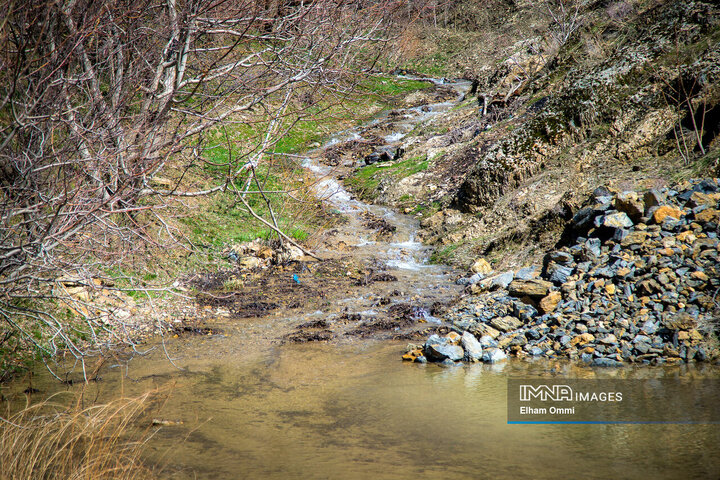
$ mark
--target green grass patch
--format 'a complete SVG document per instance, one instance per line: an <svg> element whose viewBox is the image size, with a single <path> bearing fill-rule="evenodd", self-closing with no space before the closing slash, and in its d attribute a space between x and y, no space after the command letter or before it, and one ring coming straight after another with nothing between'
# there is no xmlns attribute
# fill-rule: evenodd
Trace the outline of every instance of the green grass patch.
<svg viewBox="0 0 720 480"><path fill-rule="evenodd" d="M345 179L346 185L362 198L367 199L373 199L377 194L377 190L382 180L386 178L393 178L397 180L404 178L428 169L431 161L425 157L420 156L407 159L390 164L388 163L380 163L364 167L359 169L351 176Z"/></svg>
<svg viewBox="0 0 720 480"><path fill-rule="evenodd" d="M410 93L411 92L428 88L432 86L432 82L408 79L386 76L371 76L360 83L360 88L371 93L382 96L393 96Z"/></svg>
<svg viewBox="0 0 720 480"><path fill-rule="evenodd" d="M435 250L430 257L430 262L438 264L451 264L456 252L460 246L460 244L452 244Z"/></svg>

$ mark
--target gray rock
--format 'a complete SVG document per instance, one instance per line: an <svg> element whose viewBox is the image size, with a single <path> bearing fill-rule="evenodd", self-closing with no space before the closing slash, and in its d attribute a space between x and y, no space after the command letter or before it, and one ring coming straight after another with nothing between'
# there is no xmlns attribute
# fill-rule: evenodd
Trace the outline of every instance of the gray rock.
<svg viewBox="0 0 720 480"><path fill-rule="evenodd" d="M461 344L464 351L464 359L468 361L473 362L479 361L482 357L483 348L481 344L474 335L468 332L464 332L461 338Z"/></svg>
<svg viewBox="0 0 720 480"><path fill-rule="evenodd" d="M570 275L572 275L573 271L572 267L561 265L556 263L552 263L548 265L547 272L551 281L557 284L561 284L565 283Z"/></svg>
<svg viewBox="0 0 720 480"><path fill-rule="evenodd" d="M616 213L609 214L604 217L602 225L609 228L619 229L632 227L634 225L633 222L627 214L623 212L618 212Z"/></svg>
<svg viewBox="0 0 720 480"><path fill-rule="evenodd" d="M537 268L533 266L531 267L526 267L519 270L515 273L515 278L522 280L531 280L537 277L536 272Z"/></svg>
<svg viewBox="0 0 720 480"><path fill-rule="evenodd" d="M616 345L618 342L618 340L614 334L608 334L608 335L598 340L598 342L607 345Z"/></svg>
<svg viewBox="0 0 720 480"><path fill-rule="evenodd" d="M647 335L652 335L656 333L658 328L658 324L649 320L648 320L642 325L641 330Z"/></svg>
<svg viewBox="0 0 720 480"><path fill-rule="evenodd" d="M498 342L490 336L488 335L484 335L480 338L479 342L482 348L493 348L498 346Z"/></svg>
<svg viewBox="0 0 720 480"><path fill-rule="evenodd" d="M425 344L425 355L429 360L438 362L447 359L454 361L462 360L464 353L463 348L457 345L449 344Z"/></svg>
<svg viewBox="0 0 720 480"><path fill-rule="evenodd" d="M549 258L554 262L561 265L571 265L574 261L573 257L569 253L560 251L556 251L549 254Z"/></svg>
<svg viewBox="0 0 720 480"><path fill-rule="evenodd" d="M584 245L587 251L592 254L595 258L599 258L601 255L601 243L600 239L596 238L591 238L586 241Z"/></svg>
<svg viewBox="0 0 720 480"><path fill-rule="evenodd" d="M485 278L485 275L484 275L480 273L476 273L469 277L468 280L468 284L474 285L475 284L479 282Z"/></svg>
<svg viewBox="0 0 720 480"><path fill-rule="evenodd" d="M595 358L590 365L600 367L619 367L623 365L623 363L614 359L609 358L605 357L601 357L599 358Z"/></svg>
<svg viewBox="0 0 720 480"><path fill-rule="evenodd" d="M491 284L492 288L507 288L509 284L513 281L514 277L514 273L512 271L508 271L494 277Z"/></svg>
<svg viewBox="0 0 720 480"><path fill-rule="evenodd" d="M665 203L666 201L665 195L658 190L654 189L645 193L643 197L645 212L647 213L650 208L653 207L659 206Z"/></svg>
<svg viewBox="0 0 720 480"><path fill-rule="evenodd" d="M483 351L482 361L486 363L496 363L507 359L507 355L501 350L497 348L488 348Z"/></svg>
<svg viewBox="0 0 720 480"><path fill-rule="evenodd" d="M532 356L541 356L545 353L544 352L540 347L534 346L532 347L531 347L528 353Z"/></svg>

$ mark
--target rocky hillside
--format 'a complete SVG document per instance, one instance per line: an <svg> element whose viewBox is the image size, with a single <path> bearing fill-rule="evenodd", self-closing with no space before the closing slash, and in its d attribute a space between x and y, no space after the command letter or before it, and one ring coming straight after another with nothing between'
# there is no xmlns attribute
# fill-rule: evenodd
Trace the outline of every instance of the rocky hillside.
<svg viewBox="0 0 720 480"><path fill-rule="evenodd" d="M520 38L510 46L495 52L493 60L464 71L475 80L471 94L456 108L403 139L404 157L426 162L428 167L402 178L385 178L382 170L372 174L373 196L380 201L424 216L422 238L427 242L441 245L438 259L468 265L480 254L499 266L521 266L541 257L558 240L565 223L587 195L600 185L626 190L644 190L666 186L688 178L715 174L718 165L720 121L720 8L711 2L586 2L581 12L581 25L563 45L552 47L546 37Z"/></svg>

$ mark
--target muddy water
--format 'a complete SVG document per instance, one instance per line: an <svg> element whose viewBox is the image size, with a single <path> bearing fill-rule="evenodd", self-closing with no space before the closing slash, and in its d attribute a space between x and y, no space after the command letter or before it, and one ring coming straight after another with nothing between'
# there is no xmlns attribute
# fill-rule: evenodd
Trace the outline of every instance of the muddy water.
<svg viewBox="0 0 720 480"><path fill-rule="evenodd" d="M446 368L433 365L406 364L398 360L405 343L348 337L340 341L299 345L278 343L279 337L295 324L345 309L370 317L376 314L373 293L377 284L324 310L221 323L223 334L170 341L167 348L133 360L128 369L112 368L103 373L103 380L91 386L85 397L106 400L122 394L138 394L158 386L171 388L167 401L154 407L150 415L162 424L148 444L147 462L164 466L164 477L173 479L298 478L360 479L441 478L452 476L467 478L720 478L720 429L715 425L507 425L506 392L508 378L614 376L635 378L687 375L720 376L716 367L628 368L597 371L564 363L512 361L498 365L474 365ZM415 240L416 220L381 207L363 204L346 192L333 176L334 172L310 154L304 164L319 176L318 194L347 216L348 222L339 228L335 237L354 247L351 254L398 277L397 288L403 291L393 302L447 300L460 292L451 280L456 272L427 262L430 251ZM385 139L397 143L416 124L451 106L452 102L409 111L409 119ZM392 237L379 240L363 227L362 215L366 211L396 227ZM45 394L62 388L41 373L33 385ZM330 143L361 137L358 129L331 138ZM318 253L329 258L336 254L330 249ZM469 85L457 84L459 96Z"/></svg>
<svg viewBox="0 0 720 480"><path fill-rule="evenodd" d="M165 465L164 478L174 479L299 478L337 479L476 478L527 478L656 479L717 478L720 471L720 429L715 425L506 425L506 385L508 377L670 377L678 375L718 375L717 370L691 368L645 368L596 371L567 364L513 361L495 366L478 364L451 368L403 363L397 359L402 344L395 342L287 345L262 352L249 348L239 329L224 336L197 338L169 346L169 352L185 370L177 371L159 354L134 362L127 378L110 372L85 395L102 399L116 396L121 389L127 394L139 393L158 386L175 384L166 403L149 416L170 424L159 429L149 444L147 461Z"/></svg>

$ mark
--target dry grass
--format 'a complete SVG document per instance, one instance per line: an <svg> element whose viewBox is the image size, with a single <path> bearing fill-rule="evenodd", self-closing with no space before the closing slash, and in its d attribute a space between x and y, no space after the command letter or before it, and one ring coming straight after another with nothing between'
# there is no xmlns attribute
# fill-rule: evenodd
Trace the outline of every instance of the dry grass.
<svg viewBox="0 0 720 480"><path fill-rule="evenodd" d="M150 398L157 392L152 391L135 398L116 400L106 404L82 407L79 399L72 407L48 401L27 406L22 410L0 421L0 480L61 479L83 480L112 479L146 479L155 478L153 472L141 463L140 455L151 434L150 426L142 430L136 426L136 421L148 407Z"/></svg>

